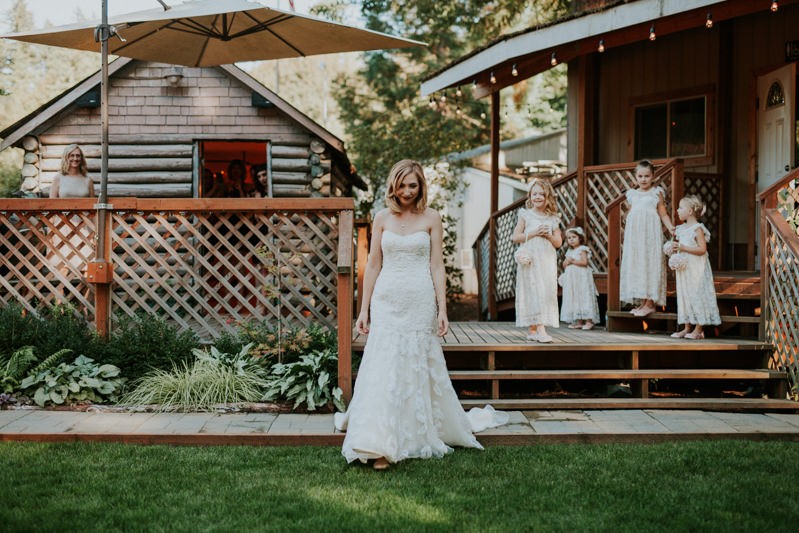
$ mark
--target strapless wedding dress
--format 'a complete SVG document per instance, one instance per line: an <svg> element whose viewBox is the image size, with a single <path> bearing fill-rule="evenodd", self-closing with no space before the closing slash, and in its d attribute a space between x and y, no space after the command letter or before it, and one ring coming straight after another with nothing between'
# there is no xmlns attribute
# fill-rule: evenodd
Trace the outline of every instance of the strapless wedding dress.
<svg viewBox="0 0 799 533"><path fill-rule="evenodd" d="M461 406L449 378L437 331L435 295L430 268L430 235L423 231L404 235L383 231L382 240L383 264L372 294L370 313L370 330L348 411L334 415L336 428L347 431L342 452L348 462L386 457L391 463L410 458L440 457L452 451L451 446L482 448L472 432L507 423L508 413L494 411L489 405L484 409L473 409L467 414Z"/></svg>

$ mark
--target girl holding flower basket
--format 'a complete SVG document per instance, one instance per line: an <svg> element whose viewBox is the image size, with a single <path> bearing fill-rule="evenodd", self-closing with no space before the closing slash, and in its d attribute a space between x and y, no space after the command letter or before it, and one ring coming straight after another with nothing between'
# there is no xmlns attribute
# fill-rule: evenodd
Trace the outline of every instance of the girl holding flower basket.
<svg viewBox="0 0 799 533"><path fill-rule="evenodd" d="M546 331L546 326L559 327L557 291L557 250L562 244L560 221L553 188L548 181L537 177L531 181L525 208L520 208L518 222L511 237L513 242L521 245L514 256L518 264L516 280L516 326L528 328L527 339L543 343L550 343L553 339Z"/></svg>
<svg viewBox="0 0 799 533"><path fill-rule="evenodd" d="M685 196L680 202L677 212L679 217L684 223L677 226L675 234L677 241L671 244L671 255L668 265L675 271L678 314L678 324L685 324L683 329L670 335L675 338L704 339L703 325L719 325L721 322L716 299L713 276L707 252L707 244L710 239L710 234L706 227L698 219L705 213L705 205L696 195Z"/></svg>

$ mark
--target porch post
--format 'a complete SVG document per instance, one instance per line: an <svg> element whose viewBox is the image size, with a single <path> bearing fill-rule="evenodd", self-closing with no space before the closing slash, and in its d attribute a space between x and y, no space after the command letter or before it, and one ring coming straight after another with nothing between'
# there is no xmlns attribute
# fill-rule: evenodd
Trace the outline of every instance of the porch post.
<svg viewBox="0 0 799 533"><path fill-rule="evenodd" d="M352 279L354 214L352 210L342 210L339 218L337 273L337 329L338 363L338 386L342 390L344 402L348 403L352 396L352 351L353 309L353 294Z"/></svg>
<svg viewBox="0 0 799 533"><path fill-rule="evenodd" d="M496 265L497 245L496 241L497 235L495 214L498 210L499 159L500 129L500 91L496 91L491 94L491 129L490 133L491 165L491 185L489 227L489 246L488 299L488 310L489 320L497 320L496 286Z"/></svg>

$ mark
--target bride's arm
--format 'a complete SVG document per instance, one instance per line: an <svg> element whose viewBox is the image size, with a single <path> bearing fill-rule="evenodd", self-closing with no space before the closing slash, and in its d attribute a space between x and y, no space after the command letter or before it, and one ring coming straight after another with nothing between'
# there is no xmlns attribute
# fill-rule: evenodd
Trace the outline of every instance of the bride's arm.
<svg viewBox="0 0 799 533"><path fill-rule="evenodd" d="M430 209L432 219L431 224L431 248L430 265L438 311L437 321L438 325L438 335L443 336L447 333L448 327L448 322L446 304L446 274L443 256L443 228L440 216L436 211Z"/></svg>
<svg viewBox="0 0 799 533"><path fill-rule="evenodd" d="M377 278L382 267L382 250L381 246L382 234L384 227L385 215L382 211L376 215L373 225L370 248L364 275L363 286L358 289L362 291L362 303L359 315L356 321L356 328L359 333L364 334L369 334L369 311L371 298Z"/></svg>

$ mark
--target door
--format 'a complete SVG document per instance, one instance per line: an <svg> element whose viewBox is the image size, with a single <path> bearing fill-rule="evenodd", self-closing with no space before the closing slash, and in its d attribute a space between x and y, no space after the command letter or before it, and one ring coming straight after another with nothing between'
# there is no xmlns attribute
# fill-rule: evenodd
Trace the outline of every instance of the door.
<svg viewBox="0 0 799 533"><path fill-rule="evenodd" d="M785 175L794 165L795 133L794 129L795 105L795 87L796 69L795 64L791 63L758 78L758 169L757 189L758 193L766 189Z"/></svg>

